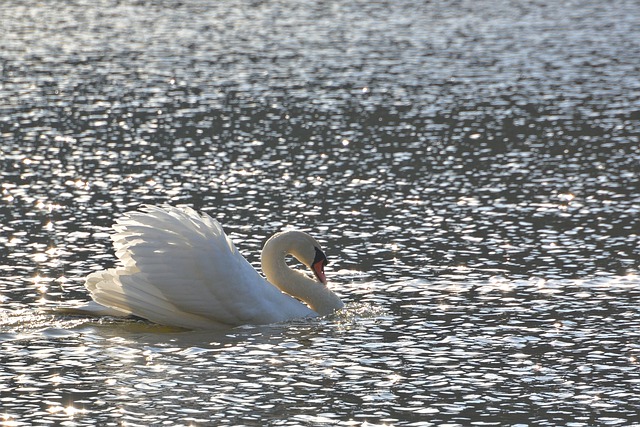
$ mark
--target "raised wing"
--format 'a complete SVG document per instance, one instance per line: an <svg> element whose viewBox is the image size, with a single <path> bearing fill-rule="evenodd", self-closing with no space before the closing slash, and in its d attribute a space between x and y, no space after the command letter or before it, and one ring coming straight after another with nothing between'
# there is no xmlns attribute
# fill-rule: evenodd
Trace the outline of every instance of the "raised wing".
<svg viewBox="0 0 640 427"><path fill-rule="evenodd" d="M316 315L308 307L282 292L262 278L259 274L237 250L218 222L205 214L201 216L191 209L146 206L139 212L128 213L113 226L117 233L112 236L117 256L125 266L90 275L86 285L96 302L146 318L155 322L192 328L227 327L245 324L271 323L299 317Z"/></svg>

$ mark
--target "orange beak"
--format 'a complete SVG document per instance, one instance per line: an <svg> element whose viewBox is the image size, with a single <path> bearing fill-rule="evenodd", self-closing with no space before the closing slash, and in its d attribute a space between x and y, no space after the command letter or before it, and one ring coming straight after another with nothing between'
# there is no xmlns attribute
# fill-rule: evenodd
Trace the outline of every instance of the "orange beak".
<svg viewBox="0 0 640 427"><path fill-rule="evenodd" d="M327 264L326 259L322 259L312 264L312 270L317 279L323 284L327 285L327 280L324 271L324 266Z"/></svg>

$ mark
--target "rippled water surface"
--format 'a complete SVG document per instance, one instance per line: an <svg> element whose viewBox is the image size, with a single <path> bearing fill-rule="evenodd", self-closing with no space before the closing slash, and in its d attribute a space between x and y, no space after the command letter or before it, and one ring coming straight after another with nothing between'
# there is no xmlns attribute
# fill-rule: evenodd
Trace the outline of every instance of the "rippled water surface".
<svg viewBox="0 0 640 427"><path fill-rule="evenodd" d="M640 236L640 30L640 7L636 1L446 1L440 2L164 1L8 1L0 11L0 424L133 425L631 425L640 417ZM113 218L144 203L187 205L215 216L256 268L261 245L270 234L291 225L313 233L328 250L330 284L348 304L345 310L328 318L215 332L185 332L136 320L92 319L51 313L56 303L87 301L83 277L116 262L108 237Z"/></svg>

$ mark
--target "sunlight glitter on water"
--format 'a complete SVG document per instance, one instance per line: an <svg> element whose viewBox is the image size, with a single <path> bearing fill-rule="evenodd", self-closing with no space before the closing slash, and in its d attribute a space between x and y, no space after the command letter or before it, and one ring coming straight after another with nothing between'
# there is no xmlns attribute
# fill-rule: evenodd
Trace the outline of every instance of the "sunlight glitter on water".
<svg viewBox="0 0 640 427"><path fill-rule="evenodd" d="M359 425L531 424L580 426L630 424L639 414L638 341L638 191L637 6L618 0L605 9L599 2L494 3L482 1L419 3L336 2L330 5L194 1L163 8L140 2L112 2L106 15L88 1L51 8L30 1L6 5L1 19L4 117L0 122L0 216L0 405L6 426L35 423L110 424ZM134 320L76 318L44 311L52 305L87 301L82 279L91 271L114 266L109 237L112 220L143 203L193 206L219 219L254 266L265 238L287 226L313 231L327 247L329 280L348 304L346 310L328 318L213 333L180 331Z"/></svg>

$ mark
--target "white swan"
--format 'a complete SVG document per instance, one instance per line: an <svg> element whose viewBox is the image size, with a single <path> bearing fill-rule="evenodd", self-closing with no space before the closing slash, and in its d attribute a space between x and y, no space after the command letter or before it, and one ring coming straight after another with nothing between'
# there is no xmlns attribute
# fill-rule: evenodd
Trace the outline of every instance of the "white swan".
<svg viewBox="0 0 640 427"><path fill-rule="evenodd" d="M345 306L339 297L327 288L324 270L327 260L317 241L307 234L299 231L287 231L275 234L266 243L262 251L262 269L268 280L262 277L237 250L218 222L206 214L200 215L190 208L144 206L140 211L128 213L114 224L115 233L112 237L116 255L123 265L116 268L93 273L87 277L85 285L94 301L75 310L94 314L135 315L157 323L191 329L222 329L247 324L268 324L298 318L328 314ZM312 269L317 281L302 273L288 268L285 258L290 254ZM304 304L291 296L297 297L309 305Z"/></svg>

